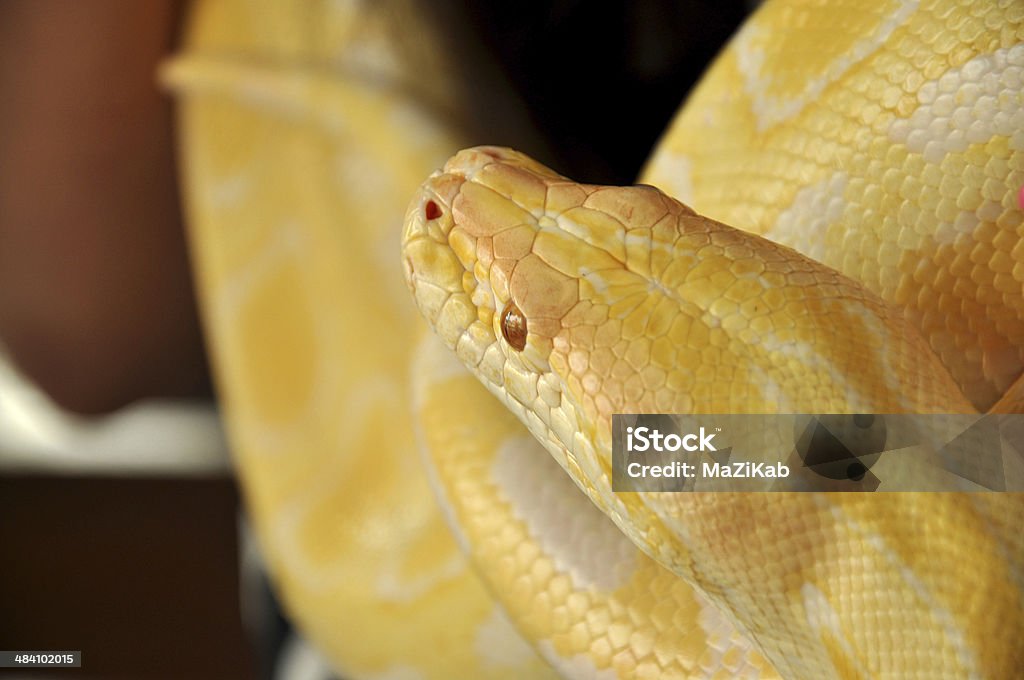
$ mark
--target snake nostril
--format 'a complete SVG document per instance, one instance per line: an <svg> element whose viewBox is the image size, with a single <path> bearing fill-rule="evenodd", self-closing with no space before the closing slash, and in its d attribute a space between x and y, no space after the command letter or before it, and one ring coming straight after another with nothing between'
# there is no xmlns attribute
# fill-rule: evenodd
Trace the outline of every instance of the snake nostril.
<svg viewBox="0 0 1024 680"><path fill-rule="evenodd" d="M441 209L436 202L432 200L428 200L424 207L424 212L426 220L433 220L439 218L442 214Z"/></svg>

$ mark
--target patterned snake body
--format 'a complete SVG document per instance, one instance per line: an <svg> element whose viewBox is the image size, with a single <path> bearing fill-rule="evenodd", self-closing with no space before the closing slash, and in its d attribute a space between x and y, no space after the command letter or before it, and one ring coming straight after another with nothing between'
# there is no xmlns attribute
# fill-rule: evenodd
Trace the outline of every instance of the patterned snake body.
<svg viewBox="0 0 1024 680"><path fill-rule="evenodd" d="M727 47L667 132L640 180L656 187L599 187L575 183L512 151L490 147L461 152L417 190L422 179L465 142L406 95L433 92L437 111L458 100L460 90L444 64L444 40L419 36L428 58L405 61L393 38L403 25L373 3L198 2L188 50L164 75L181 97L186 190L202 295L241 483L269 567L293 617L343 674L372 679L574 677L1015 678L1023 667L1024 595L1024 499L1014 494L611 494L608 417L615 412L932 412L1019 411L1024 404L1024 231L1016 195L1024 180L1024 6L1019 2L781 0L765 4ZM418 305L443 342L412 343L414 315L401 284L403 264ZM395 255L401 209L412 194L401 261ZM382 53L384 68L364 78L347 78ZM411 452L419 447L428 463L425 477ZM415 12L413 3L396 3L398 18Z"/></svg>
<svg viewBox="0 0 1024 680"><path fill-rule="evenodd" d="M463 151L427 182L409 207L403 243L407 278L421 310L440 337L528 428L588 495L643 550L733 614L785 677L817 677L846 668L870 671L875 664L861 649L885 659L873 632L859 630L860 600L913 602L890 624L945 641L948 657L936 656L936 672L963 654L966 644L947 630L956 598L973 585L961 582L964 555L952 548L941 555L930 545L950 532L950 513L965 528L990 539L970 555L991 572L990 592L972 594L999 603L1014 574L1000 563L1006 539L969 511L969 500L918 495L860 499L828 496L713 494L700 501L671 494L613 494L610 487L612 413L821 412L970 412L972 407L918 333L898 311L850 279L791 250L701 217L655 189L598 187L573 183L515 152L493 147ZM934 567L943 558L958 568L938 572L925 597L920 582L892 570L894 560ZM519 350L503 330L510 309L524 319L528 340ZM750 546L772 552L779 559L751 573ZM857 563L855 572L837 568L836 561ZM776 545L793 543L783 559Z"/></svg>

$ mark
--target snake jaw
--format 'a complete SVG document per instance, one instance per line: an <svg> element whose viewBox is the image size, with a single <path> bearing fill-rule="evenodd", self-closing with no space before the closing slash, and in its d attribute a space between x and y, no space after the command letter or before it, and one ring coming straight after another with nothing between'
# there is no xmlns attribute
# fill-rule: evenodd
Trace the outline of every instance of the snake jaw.
<svg viewBox="0 0 1024 680"><path fill-rule="evenodd" d="M581 382L572 378L568 360L574 342L573 327L609 306L581 304L580 295L604 270L621 264L601 243L589 243L577 220L591 215L563 214L588 195L584 188L517 152L493 147L461 151L425 182L410 204L402 242L407 281L425 318L470 371L525 424L563 468L581 473L580 479L607 478L607 469L591 442L597 440L593 409L584 407ZM502 314L511 302L527 321L526 345L515 347L502 333ZM587 494L616 516L616 501L592 484ZM579 255L588 265L571 267L562 255ZM604 238L603 223L597 227L598 237ZM642 193L662 196L658 191L648 189Z"/></svg>

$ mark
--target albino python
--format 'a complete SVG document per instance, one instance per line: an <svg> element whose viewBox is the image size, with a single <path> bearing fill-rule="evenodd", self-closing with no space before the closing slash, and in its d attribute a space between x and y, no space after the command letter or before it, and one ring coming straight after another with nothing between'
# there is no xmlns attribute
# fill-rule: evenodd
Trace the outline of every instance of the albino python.
<svg viewBox="0 0 1024 680"><path fill-rule="evenodd" d="M718 57L655 151L636 188L577 185L512 150L486 147L459 152L419 188L421 181L461 147L459 98L469 96L446 61L443 39L427 31L408 41L417 3L197 2L184 51L166 67L162 78L179 95L185 193L203 305L240 481L269 569L294 620L345 677L386 679L570 677L1015 678L1024 666L1024 501L1020 494L616 494L609 491L609 417L612 412L1019 412L1024 402L1024 228L1017 196L1024 179L1024 4L1017 2L779 0L759 9ZM442 341L420 334L402 270L418 306Z"/></svg>

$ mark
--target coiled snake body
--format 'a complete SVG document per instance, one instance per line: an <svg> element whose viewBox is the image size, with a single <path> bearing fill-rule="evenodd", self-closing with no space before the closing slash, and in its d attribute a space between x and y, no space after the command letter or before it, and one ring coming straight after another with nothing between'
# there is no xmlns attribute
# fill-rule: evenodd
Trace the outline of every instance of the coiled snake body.
<svg viewBox="0 0 1024 680"><path fill-rule="evenodd" d="M1018 494L612 494L609 479L609 416L616 412L1016 412L1024 401L1024 251L1018 191L1024 179L1024 7L1018 2L785 2L765 4L723 52L661 142L640 181L659 187L598 187L574 183L516 152L487 146L458 153L417 191L413 188L459 145L458 137L384 85L333 78L305 67L330 49L308 43L307 11L277 9L273 31L259 31L259 9L227 27L223 7L201 6L190 51L170 66L166 79L182 92L186 178L201 284L242 483L269 565L295 618L344 673L365 678L547 677L553 670L570 677L1018 677L1024 664L1024 539L1018 527L1024 503ZM442 341L412 342L415 314L401 285L400 261L418 306ZM333 7L321 23L353 31L352 9ZM274 56L260 65L226 57L254 47ZM399 212L413 193L397 258ZM441 511L413 453L421 448Z"/></svg>

